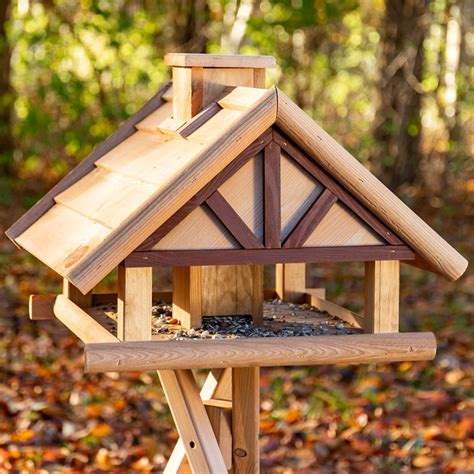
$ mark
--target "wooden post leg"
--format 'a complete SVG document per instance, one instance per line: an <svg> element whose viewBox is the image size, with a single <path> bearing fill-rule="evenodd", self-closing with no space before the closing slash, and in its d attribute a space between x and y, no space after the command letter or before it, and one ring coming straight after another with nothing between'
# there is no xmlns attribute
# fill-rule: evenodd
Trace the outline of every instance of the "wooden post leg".
<svg viewBox="0 0 474 474"><path fill-rule="evenodd" d="M202 311L202 267L196 266L190 267L175 267L173 270L173 304L172 311L174 317L180 320L182 327L186 329L201 327Z"/></svg>
<svg viewBox="0 0 474 474"><path fill-rule="evenodd" d="M305 272L306 268L305 264L296 263L298 264L276 264L276 291L279 297L282 301L296 303L303 303L306 286Z"/></svg>
<svg viewBox="0 0 474 474"><path fill-rule="evenodd" d="M234 474L246 474L259 472L259 446L258 442L259 428L259 411L260 407L259 384L259 378L260 372L259 368L234 368L232 371L232 420L233 470Z"/></svg>
<svg viewBox="0 0 474 474"><path fill-rule="evenodd" d="M399 261L376 261L365 263L365 308L364 329L366 333L389 333L398 332L399 328Z"/></svg>
<svg viewBox="0 0 474 474"><path fill-rule="evenodd" d="M134 268L130 268L120 265L118 269L118 294L117 317L117 338L123 341L142 341L151 339L152 303L152 267Z"/></svg>
<svg viewBox="0 0 474 474"><path fill-rule="evenodd" d="M210 419L211 425L217 438L227 469L230 469L232 464L232 448L230 426L231 428L231 420L228 420L229 410L221 407L211 405L215 401L221 402L226 401L230 402L232 394L231 387L232 378L231 373L232 368L226 369L214 369L210 371L199 395L203 401ZM184 451L183 441L179 439L170 457L164 472L165 474L178 473L182 474L192 472Z"/></svg>
<svg viewBox="0 0 474 474"><path fill-rule="evenodd" d="M158 372L175 424L179 434L190 466L193 473L204 474L208 473L217 474L228 472L204 405L202 401L191 370L163 370Z"/></svg>

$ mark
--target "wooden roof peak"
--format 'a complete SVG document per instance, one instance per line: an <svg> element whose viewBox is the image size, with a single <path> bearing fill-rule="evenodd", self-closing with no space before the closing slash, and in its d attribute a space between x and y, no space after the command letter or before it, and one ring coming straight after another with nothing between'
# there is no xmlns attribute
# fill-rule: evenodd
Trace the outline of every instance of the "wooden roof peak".
<svg viewBox="0 0 474 474"><path fill-rule="evenodd" d="M454 280L461 276L468 262L388 189L346 150L282 92L276 88L264 89L237 87L206 107L200 114L185 122L172 120L169 84L82 162L6 232L17 245L26 249L86 293L138 247L159 227L188 202L240 154L275 124L309 156L417 253L417 264Z"/></svg>

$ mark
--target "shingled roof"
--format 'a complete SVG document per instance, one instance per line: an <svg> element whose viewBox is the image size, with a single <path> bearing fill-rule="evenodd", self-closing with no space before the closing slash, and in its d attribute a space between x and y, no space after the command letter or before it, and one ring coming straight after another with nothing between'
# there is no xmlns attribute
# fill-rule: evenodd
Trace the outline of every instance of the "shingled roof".
<svg viewBox="0 0 474 474"><path fill-rule="evenodd" d="M456 280L465 271L467 261L388 189L345 149L277 88L264 89L237 87L223 95L218 101L210 104L199 114L187 122L178 122L172 118L171 84L167 84L161 91L70 173L6 232L9 238L41 260L84 292L90 290L243 151L273 125L278 126L313 159L380 219L416 253L415 264Z"/></svg>

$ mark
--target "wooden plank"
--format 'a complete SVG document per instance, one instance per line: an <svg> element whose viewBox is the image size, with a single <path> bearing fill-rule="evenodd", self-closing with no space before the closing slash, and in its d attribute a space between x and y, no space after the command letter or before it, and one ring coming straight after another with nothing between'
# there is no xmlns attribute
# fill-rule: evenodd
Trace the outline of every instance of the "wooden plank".
<svg viewBox="0 0 474 474"><path fill-rule="evenodd" d="M254 77L254 87L259 88L265 88L265 80L266 72L265 68L255 68L257 69L253 69Z"/></svg>
<svg viewBox="0 0 474 474"><path fill-rule="evenodd" d="M208 145L192 159L192 164L182 166L187 168L185 173L177 171L150 200L143 204L140 213L135 213L111 235L96 246L68 272L67 277L84 293L92 288L141 243L174 214L219 173L257 138L274 123L276 115L276 97L274 88L262 92L261 101L248 112L244 112L230 132ZM178 194L175 189L181 190Z"/></svg>
<svg viewBox="0 0 474 474"><path fill-rule="evenodd" d="M177 119L173 117L168 117L160 123L157 128L160 132L166 135L170 135L179 138L183 138L180 133L180 129L186 124L186 121L181 119Z"/></svg>
<svg viewBox="0 0 474 474"><path fill-rule="evenodd" d="M185 68L173 67L172 73L173 79L173 117L178 120L182 120L187 121L200 112L203 106L203 68L199 67Z"/></svg>
<svg viewBox="0 0 474 474"><path fill-rule="evenodd" d="M108 138L101 144L97 146L91 154L83 160L42 198L5 232L8 237L13 241L22 234L36 221L54 205L54 197L68 188L77 181L94 169L94 165L97 160L115 147L127 138L136 132L135 125L164 104L163 96L171 86L171 82L169 82L140 109L122 125Z"/></svg>
<svg viewBox="0 0 474 474"><path fill-rule="evenodd" d="M211 252L199 250L155 251L133 252L125 260L125 266L150 266L203 265L231 265L287 263L299 263L304 262L308 263L358 261L393 260L408 260L413 259L414 255L412 250L405 246L380 246L371 246L323 247L289 249L249 249L215 250Z"/></svg>
<svg viewBox="0 0 474 474"><path fill-rule="evenodd" d="M240 248L239 243L216 215L205 205L195 209L167 234L152 247L152 250L162 251L181 250L197 250L220 249L235 249Z"/></svg>
<svg viewBox="0 0 474 474"><path fill-rule="evenodd" d="M254 88L253 85L249 87L241 87L235 88L218 101L218 104L224 109L243 111L247 110L253 106L259 99L261 92L258 88ZM253 72L249 71L249 82L253 82ZM236 84L235 85L243 86L246 84Z"/></svg>
<svg viewBox="0 0 474 474"><path fill-rule="evenodd" d="M136 249L139 250L150 250L156 243L159 240L169 232L184 219L195 209L199 206L214 192L236 173L251 159L264 148L264 147L272 138L272 134L271 130L267 130L234 160L219 174L212 180L188 202L173 215Z"/></svg>
<svg viewBox="0 0 474 474"><path fill-rule="evenodd" d="M258 153L248 161L219 187L218 190L260 242L263 242L264 225L263 220L264 216L263 209L263 158L262 153Z"/></svg>
<svg viewBox="0 0 474 474"><path fill-rule="evenodd" d="M55 300L53 309L55 317L60 321L74 334L84 343L116 343L120 341L82 309L70 300L65 295L58 295Z"/></svg>
<svg viewBox="0 0 474 474"><path fill-rule="evenodd" d="M85 295L67 280L63 278L63 295L74 303L81 308L88 308L92 306L92 291L87 293Z"/></svg>
<svg viewBox="0 0 474 474"><path fill-rule="evenodd" d="M56 295L29 295L29 318L32 320L47 320L55 318L53 309Z"/></svg>
<svg viewBox="0 0 474 474"><path fill-rule="evenodd" d="M300 220L292 232L285 241L283 245L284 248L295 248L302 247L310 236L330 210L332 206L336 203L337 197L332 192L327 189L326 188Z"/></svg>
<svg viewBox="0 0 474 474"><path fill-rule="evenodd" d="M214 213L242 246L244 248L248 249L263 248L263 246L241 218L218 191L215 191L206 201L206 203Z"/></svg>
<svg viewBox="0 0 474 474"><path fill-rule="evenodd" d="M122 341L144 341L151 340L152 296L152 267L134 268L127 268L122 265L118 266L118 291L117 314L117 337Z"/></svg>
<svg viewBox="0 0 474 474"><path fill-rule="evenodd" d="M263 315L264 293L263 286L264 288L264 272L263 265L251 265L252 275L253 292L252 299L252 313L251 311L253 325L258 326L263 324Z"/></svg>
<svg viewBox="0 0 474 474"><path fill-rule="evenodd" d="M211 315L235 315L237 310L237 275L233 266L219 265L216 268L216 285L215 290L216 304L214 311ZM207 290L203 287L204 292Z"/></svg>
<svg viewBox="0 0 474 474"><path fill-rule="evenodd" d="M345 246L370 245L374 246L386 245L386 241L378 234L376 233L345 205L338 201L327 213L316 228L307 238L303 246L306 247Z"/></svg>
<svg viewBox="0 0 474 474"><path fill-rule="evenodd" d="M281 248L281 194L280 147L274 142L272 142L265 147L264 156L264 221L265 219L264 229L265 235L264 240L266 248Z"/></svg>
<svg viewBox="0 0 474 474"><path fill-rule="evenodd" d="M303 303L306 286L306 268L305 264L297 263L294 264L290 263L285 264L277 264L275 268L276 284L275 283L277 295L282 301L296 303Z"/></svg>
<svg viewBox="0 0 474 474"><path fill-rule="evenodd" d="M160 107L156 110L150 114L134 126L140 131L153 133L157 132L161 123L166 119L172 116L172 108L173 110L172 102L166 102Z"/></svg>
<svg viewBox="0 0 474 474"><path fill-rule="evenodd" d="M320 289L313 290L309 289L306 289L305 296L305 302L315 308L321 311L325 311L331 315L343 320L358 328L364 328L364 317L345 308L320 297Z"/></svg>
<svg viewBox="0 0 474 474"><path fill-rule="evenodd" d="M226 95L237 86L246 88L253 87L254 81L253 69L237 68L204 68L204 106L214 101L219 101L222 97Z"/></svg>
<svg viewBox="0 0 474 474"><path fill-rule="evenodd" d="M215 436L193 376L191 370L180 370L176 371L166 370L160 370L158 374L178 432L182 441L192 471L198 473L225 473L227 470Z"/></svg>
<svg viewBox="0 0 474 474"><path fill-rule="evenodd" d="M366 333L387 333L398 332L399 328L399 261L395 260L393 261L384 261L366 262L365 267L365 308L364 329Z"/></svg>
<svg viewBox="0 0 474 474"><path fill-rule="evenodd" d="M85 351L85 370L90 373L109 371L147 371L157 369L183 369L241 367L263 367L299 365L353 364L366 363L383 363L401 361L433 360L436 350L436 340L432 333L361 334L340 336L310 336L279 338L245 338L234 340L166 341L139 342L104 344L87 344Z"/></svg>
<svg viewBox="0 0 474 474"><path fill-rule="evenodd" d="M467 260L463 257L389 190L356 159L307 115L292 102L285 94L278 90L278 106L277 125L305 150L311 157L332 174L350 192L391 229L396 229L398 236L414 249L416 253L430 264L431 269L454 280L460 277L464 272L468 264Z"/></svg>
<svg viewBox="0 0 474 474"><path fill-rule="evenodd" d="M59 195L55 197L55 201L92 220L111 228L116 228L132 213L136 210L157 191L157 186L132 177L125 176L102 168L97 168L85 176Z"/></svg>
<svg viewBox="0 0 474 474"><path fill-rule="evenodd" d="M232 373L232 400L233 404L232 415L232 433L233 473L237 474L260 473L259 458L259 446L258 442L259 428L260 392L260 383L259 379L260 371L258 367L251 367L247 368L233 368Z"/></svg>
<svg viewBox="0 0 474 474"><path fill-rule="evenodd" d="M198 328L201 326L202 306L202 276L201 267L196 266L192 267L173 267L173 295L172 312L174 318L180 320L182 326L187 329L194 328Z"/></svg>
<svg viewBox="0 0 474 474"><path fill-rule="evenodd" d="M111 232L110 228L83 216L70 209L56 203L30 227L16 239L20 245L58 273L63 276L89 252L93 249L98 247ZM58 229L67 229L67 232L58 232ZM85 291L90 291L91 287Z"/></svg>
<svg viewBox="0 0 474 474"><path fill-rule="evenodd" d="M316 199L324 190L323 186L293 160L288 157L284 152L281 155L281 240L284 241Z"/></svg>
<svg viewBox="0 0 474 474"><path fill-rule="evenodd" d="M334 194L367 224L384 239L389 243L393 245L400 245L404 243L377 218L334 180L331 176L322 169L287 138L278 132L278 130L274 130L274 139L300 166Z"/></svg>
<svg viewBox="0 0 474 474"><path fill-rule="evenodd" d="M186 138L198 130L204 124L218 113L222 108L216 103L210 103L206 108L186 122L186 123L179 131L181 137Z"/></svg>
<svg viewBox="0 0 474 474"><path fill-rule="evenodd" d="M202 145L179 138L174 138L170 135L139 132L126 140L109 153L97 161L97 166L112 171L121 175L131 177L142 182L151 184L156 186L156 194L169 184L172 179L190 165L202 149Z"/></svg>
<svg viewBox="0 0 474 474"><path fill-rule="evenodd" d="M198 66L212 68L272 68L276 67L276 62L274 56L254 55L210 54L188 53L167 53L164 58L165 64L172 66L187 67Z"/></svg>

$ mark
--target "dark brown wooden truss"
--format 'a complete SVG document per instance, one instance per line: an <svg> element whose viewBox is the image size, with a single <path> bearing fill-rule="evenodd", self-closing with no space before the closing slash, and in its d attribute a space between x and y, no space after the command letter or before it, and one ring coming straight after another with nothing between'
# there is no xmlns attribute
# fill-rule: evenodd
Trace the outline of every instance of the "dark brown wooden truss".
<svg viewBox="0 0 474 474"><path fill-rule="evenodd" d="M173 266L284 263L340 261L409 260L416 258L413 251L315 162L311 159L277 129L269 129L257 140L234 160L186 204L170 218L136 249L124 262L126 266ZM195 209L204 203L232 235L242 249L176 250L152 250L156 244ZM263 151L264 237L262 243L217 189L251 159ZM324 187L323 192L319 195L286 238L281 240L280 154L282 150L304 170ZM323 247L303 247L308 238L333 206L338 201L347 207L385 242L383 245L370 245Z"/></svg>

